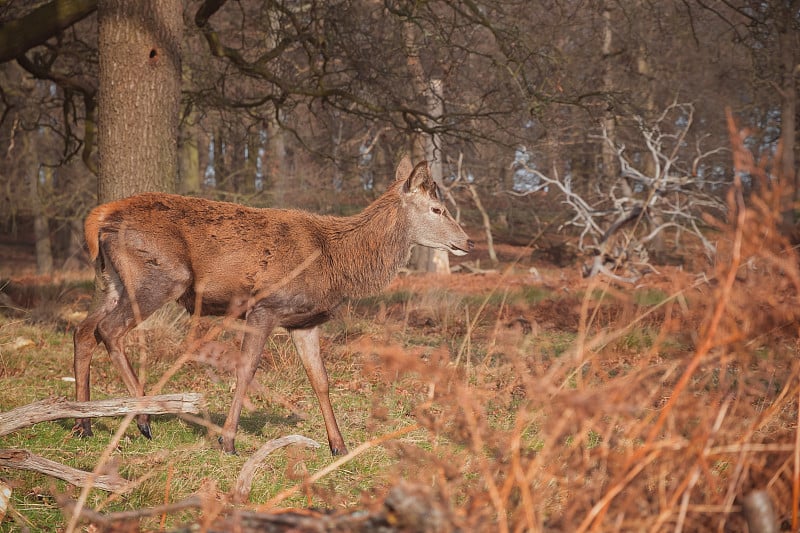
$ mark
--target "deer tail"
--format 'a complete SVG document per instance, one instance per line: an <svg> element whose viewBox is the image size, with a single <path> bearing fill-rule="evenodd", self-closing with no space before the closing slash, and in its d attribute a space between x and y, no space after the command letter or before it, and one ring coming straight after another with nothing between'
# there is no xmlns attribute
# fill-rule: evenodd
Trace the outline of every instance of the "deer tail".
<svg viewBox="0 0 800 533"><path fill-rule="evenodd" d="M87 217L84 224L84 233L89 255L91 260L95 261L99 254L99 236L100 228L106 215L106 211L105 206L99 206L91 211Z"/></svg>

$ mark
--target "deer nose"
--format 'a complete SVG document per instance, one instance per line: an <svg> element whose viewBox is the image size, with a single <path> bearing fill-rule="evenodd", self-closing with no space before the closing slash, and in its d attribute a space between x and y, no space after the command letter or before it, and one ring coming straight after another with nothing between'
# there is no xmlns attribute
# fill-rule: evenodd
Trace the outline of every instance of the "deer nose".
<svg viewBox="0 0 800 533"><path fill-rule="evenodd" d="M474 249L474 245L475 245L474 241L470 239L468 239L467 242L467 249L468 251L472 251Z"/></svg>

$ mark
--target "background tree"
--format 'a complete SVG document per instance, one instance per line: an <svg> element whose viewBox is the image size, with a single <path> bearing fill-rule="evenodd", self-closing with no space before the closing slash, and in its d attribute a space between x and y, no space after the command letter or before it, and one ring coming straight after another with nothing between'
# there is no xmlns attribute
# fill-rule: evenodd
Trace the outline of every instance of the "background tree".
<svg viewBox="0 0 800 533"><path fill-rule="evenodd" d="M570 217L556 188L539 189L535 171L570 179L575 191L589 193L619 172L600 125L613 123L615 143L646 166L650 153L640 133L638 119L650 123L673 102L693 103L695 123L705 147L725 145L724 107L732 107L762 150L774 150L782 137L784 165L791 168L796 141L791 103L797 98L790 62L796 63L797 9L748 2L678 1L586 4L578 1L436 0L430 2L350 0L310 3L295 0L172 2L151 2L153 17L136 11L119 20L137 20L141 35L129 41L148 54L146 61L125 69L142 68L133 87L169 87L154 120L135 113L113 127L127 128L140 118L165 129L124 140L124 146L143 157L113 163L121 169L105 172L113 162L103 154L101 180L141 184L109 195L116 196L147 188L172 189L176 175L182 191L263 205L294 206L343 215L358 210L383 189L400 152L423 148L429 139L441 155L442 179L468 224L481 224L464 187L454 184L460 164L491 218L500 239L524 244L537 235L540 248L560 245L568 235L554 231ZM40 126L52 129L61 148L46 161L53 169L54 194L46 210L65 227L96 202L88 172L76 169L76 160L93 170L97 159L95 127L99 81L98 66L106 41L99 39L95 2L56 0L34 3L12 0L0 6L0 58L5 60L0 101L0 133L12 156L0 162L2 184L13 207L3 211L5 229L28 227L34 210L28 169L11 164L22 149L43 154L43 142L33 135ZM409 71L408 37L411 30L419 53L414 61L427 81ZM434 73L444 89L434 108L426 85ZM52 231L56 256L67 249L69 231ZM676 247L672 233L665 232L664 255L674 254ZM724 161L708 170L730 178L730 165ZM22 30L38 19L46 32ZM178 82L182 85L180 104L172 104ZM154 65L148 53L163 47ZM99 144L124 137L122 130ZM25 38L9 40L12 30ZM132 105L132 98L113 107Z"/></svg>
<svg viewBox="0 0 800 533"><path fill-rule="evenodd" d="M130 2L123 0L100 0L98 7L99 93L98 112L98 146L99 160L98 201L104 202L144 191L174 191L177 174L177 139L180 107L182 8L180 0L153 0Z"/></svg>

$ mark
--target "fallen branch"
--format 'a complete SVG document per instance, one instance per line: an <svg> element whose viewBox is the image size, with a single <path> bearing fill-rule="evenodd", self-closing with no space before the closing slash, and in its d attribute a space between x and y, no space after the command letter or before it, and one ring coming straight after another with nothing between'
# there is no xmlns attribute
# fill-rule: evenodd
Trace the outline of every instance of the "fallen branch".
<svg viewBox="0 0 800 533"><path fill-rule="evenodd" d="M118 416L133 413L140 414L199 413L203 403L203 395L198 393L186 393L182 394L170 394L137 398L122 398L84 402L69 401L64 398L50 398L29 404L0 414L0 437L17 430L41 422L69 418L91 418L109 416Z"/></svg>
<svg viewBox="0 0 800 533"><path fill-rule="evenodd" d="M208 500L203 494L196 494L174 503L152 508L118 512L105 514L86 508L78 508L75 501L62 496L57 497L59 505L69 514L79 512L79 521L101 527L103 531L139 531L139 521L144 518L191 509L203 510L203 515L191 522L172 529L172 533L190 533L199 529L210 533L234 531L244 533L293 531L303 533L330 531L364 532L383 531L387 533L406 531L451 531L455 529L454 521L445 504L428 487L401 482L388 492L382 505L371 511L358 509L353 511L321 511L310 509L285 509L269 512L258 512L226 506L219 515L208 520L207 511Z"/></svg>
<svg viewBox="0 0 800 533"><path fill-rule="evenodd" d="M347 454L339 458L322 469L309 477L303 482L283 490L265 503L258 506L257 511L264 511L272 508L302 488L305 483L311 484L317 481L363 453L367 450L382 444L387 441L398 438L413 431L420 429L420 425L416 423L372 439L361 444Z"/></svg>
<svg viewBox="0 0 800 533"><path fill-rule="evenodd" d="M90 523L108 527L118 526L122 523L137 521L143 518L161 515L194 508L201 509L204 503L203 498L199 495L195 494L177 502L156 507L117 512L105 514L84 507L80 509L80 518ZM56 496L58 502L67 513L72 514L76 511L77 507L76 502L62 495Z"/></svg>
<svg viewBox="0 0 800 533"><path fill-rule="evenodd" d="M294 444L301 444L307 447L319 448L320 444L313 440L303 436L297 435L289 435L269 441L250 457L242 468L236 481L235 486L232 492L232 496L234 503L242 503L248 500L254 476L261 464L271 453L280 448Z"/></svg>
<svg viewBox="0 0 800 533"><path fill-rule="evenodd" d="M123 493L134 487L134 483L123 478L116 472L98 475L70 467L33 454L25 450L7 449L0 449L0 466L17 469L30 470L54 477L80 487L88 485L99 489L116 493Z"/></svg>

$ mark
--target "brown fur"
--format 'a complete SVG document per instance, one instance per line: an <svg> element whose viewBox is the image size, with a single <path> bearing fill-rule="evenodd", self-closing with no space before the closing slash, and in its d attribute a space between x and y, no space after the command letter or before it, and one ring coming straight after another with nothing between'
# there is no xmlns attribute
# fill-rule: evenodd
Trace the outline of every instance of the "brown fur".
<svg viewBox="0 0 800 533"><path fill-rule="evenodd" d="M439 200L425 162L412 169L406 159L397 169L398 178L387 191L360 214L350 217L328 217L295 210L257 209L234 204L158 193L146 193L99 206L88 215L85 226L88 251L97 264L98 307L75 331L75 369L78 400L88 400L90 354L98 341L103 341L133 395L144 393L122 350L122 336L169 300L177 300L191 312L244 318L249 326L242 345L243 362L237 370L237 387L223 436L223 448L231 453L242 400L270 331L277 325L289 329L321 404L333 453L342 453L346 450L328 400L327 377L319 355L318 328L346 298L357 298L380 291L406 261L412 243L438 247L462 255L473 245ZM141 414L137 422L144 435L150 434L148 417ZM79 421L77 427L83 434L92 434L87 418Z"/></svg>

